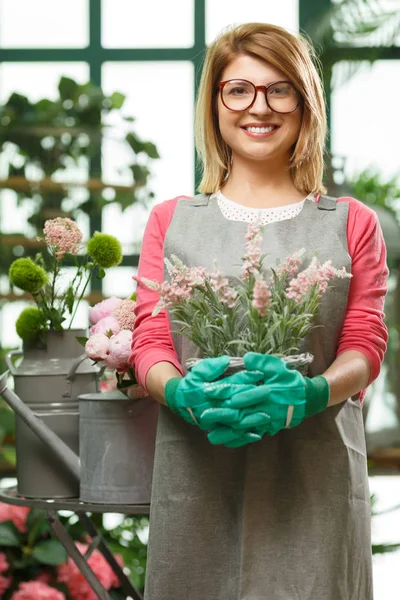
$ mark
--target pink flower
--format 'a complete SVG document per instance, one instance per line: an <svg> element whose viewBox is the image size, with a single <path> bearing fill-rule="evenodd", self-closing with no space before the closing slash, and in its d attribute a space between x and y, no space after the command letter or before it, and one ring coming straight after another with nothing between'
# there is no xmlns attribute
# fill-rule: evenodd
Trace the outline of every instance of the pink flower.
<svg viewBox="0 0 400 600"><path fill-rule="evenodd" d="M67 587L72 600L97 600L96 595L70 557L67 561L57 566L58 581L65 583ZM103 556L98 550L94 550L87 562L96 575L103 586L108 590L112 587L119 587L119 582L117 577ZM77 542L75 543L82 555L88 550L88 545ZM118 556L118 561L121 565L121 560Z"/></svg>
<svg viewBox="0 0 400 600"><path fill-rule="evenodd" d="M210 275L209 282L212 289L216 294L218 298L222 303L227 305L229 308L233 308L238 295L237 291L230 287L228 279L223 277L221 273L217 268Z"/></svg>
<svg viewBox="0 0 400 600"><path fill-rule="evenodd" d="M15 506L0 502L0 523L7 521L12 521L17 528L21 533L26 533L26 522L27 516L30 511L30 508L26 507Z"/></svg>
<svg viewBox="0 0 400 600"><path fill-rule="evenodd" d="M134 311L137 303L132 300L126 299L121 301L119 305L112 311L112 316L114 316L118 322L122 330L129 330L133 331L134 327L134 323L136 318Z"/></svg>
<svg viewBox="0 0 400 600"><path fill-rule="evenodd" d="M261 279L257 279L254 286L253 291L253 296L252 305L262 317L267 315L271 295L270 291L266 283Z"/></svg>
<svg viewBox="0 0 400 600"><path fill-rule="evenodd" d="M242 268L242 278L244 281L248 279L251 274L260 269L261 265L261 251L262 235L260 226L254 223L250 223L247 230L246 237L247 241L245 245L246 252L242 259L243 263Z"/></svg>
<svg viewBox="0 0 400 600"><path fill-rule="evenodd" d="M115 309L121 304L122 300L116 297L111 297L98 303L93 307L89 307L89 321L91 325L95 325L99 321L105 317L111 316L114 309Z"/></svg>
<svg viewBox="0 0 400 600"><path fill-rule="evenodd" d="M293 253L282 265L278 266L277 271L277 275L280 279L284 275L292 277L297 274L298 268L302 261L302 257L305 252L305 248Z"/></svg>
<svg viewBox="0 0 400 600"><path fill-rule="evenodd" d="M125 372L129 367L128 359L131 351L132 337L132 331L128 330L121 330L119 333L111 337L109 341L109 353L105 361L109 369L110 368L115 368L120 373Z"/></svg>
<svg viewBox="0 0 400 600"><path fill-rule="evenodd" d="M6 556L3 552L0 552L0 573L3 573L7 571L9 567L9 565Z"/></svg>
<svg viewBox="0 0 400 600"><path fill-rule="evenodd" d="M107 356L109 352L109 346L110 338L102 333L95 333L89 337L85 345L85 351L89 358L95 361L99 361L104 360Z"/></svg>
<svg viewBox="0 0 400 600"><path fill-rule="evenodd" d="M117 334L120 330L120 326L116 318L112 316L108 316L101 319L94 325L90 329L90 335L96 334L100 334L109 335Z"/></svg>
<svg viewBox="0 0 400 600"><path fill-rule="evenodd" d="M107 392L112 391L117 389L117 382L115 377L114 374L108 373L107 374L104 379L100 381L100 388L101 392Z"/></svg>
<svg viewBox="0 0 400 600"><path fill-rule="evenodd" d="M56 589L44 583L37 581L21 582L18 589L11 597L11 600L66 600L64 594Z"/></svg>
<svg viewBox="0 0 400 600"><path fill-rule="evenodd" d="M0 575L0 598L2 598L5 593L10 586L12 582L12 577L10 576L6 576Z"/></svg>
<svg viewBox="0 0 400 600"><path fill-rule="evenodd" d="M57 217L57 218L46 221L44 226L45 242L53 251L57 259L62 259L67 252L77 255L83 235L75 222L69 218Z"/></svg>
<svg viewBox="0 0 400 600"><path fill-rule="evenodd" d="M318 296L322 296L325 292L328 286L328 281L334 277L345 278L351 278L352 274L346 272L344 267L341 269L337 269L332 266L330 260L321 265L316 257L313 258L308 268L299 273L297 277L289 282L289 286L286 291L288 298L292 298L300 302L307 296L313 288L316 289Z"/></svg>

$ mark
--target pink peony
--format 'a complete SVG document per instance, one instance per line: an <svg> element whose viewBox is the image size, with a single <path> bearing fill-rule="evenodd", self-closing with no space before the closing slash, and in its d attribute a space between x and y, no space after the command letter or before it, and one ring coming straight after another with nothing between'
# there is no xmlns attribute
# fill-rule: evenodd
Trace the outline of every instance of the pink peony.
<svg viewBox="0 0 400 600"><path fill-rule="evenodd" d="M120 326L116 318L112 316L108 316L101 319L94 325L90 329L90 335L96 334L100 334L108 335L110 331L114 334L117 334L120 330Z"/></svg>
<svg viewBox="0 0 400 600"><path fill-rule="evenodd" d="M85 351L89 358L95 361L100 361L105 359L109 352L109 346L110 338L106 335L102 333L96 333L90 336L85 345Z"/></svg>
<svg viewBox="0 0 400 600"><path fill-rule="evenodd" d="M27 516L31 509L27 507L15 506L0 502L0 523L7 521L12 521L17 528L21 533L26 533L26 522Z"/></svg>
<svg viewBox="0 0 400 600"><path fill-rule="evenodd" d="M121 301L119 305L113 310L112 314L117 320L122 330L129 330L133 331L136 316L134 310L136 306L136 302L130 299L126 299Z"/></svg>
<svg viewBox="0 0 400 600"><path fill-rule="evenodd" d="M44 225L45 242L50 247L51 247L57 259L62 259L67 252L71 253L74 255L78 253L83 234L75 222L69 218L57 217L57 218L46 221Z"/></svg>
<svg viewBox="0 0 400 600"><path fill-rule="evenodd" d="M70 557L66 562L57 566L58 581L65 583L67 587L72 600L97 600L96 595ZM119 580L104 557L98 550L94 550L87 562L107 591L112 587L119 587ZM81 554L85 554L88 548L88 545L76 542L76 545ZM118 561L121 565L121 560L118 556Z"/></svg>
<svg viewBox="0 0 400 600"><path fill-rule="evenodd" d="M10 586L12 582L12 577L10 576L6 576L0 575L0 598L2 598L5 593Z"/></svg>
<svg viewBox="0 0 400 600"><path fill-rule="evenodd" d="M21 582L18 589L18 590L13 593L10 600L66 600L64 593L63 593L52 587L44 583L37 581Z"/></svg>
<svg viewBox="0 0 400 600"><path fill-rule="evenodd" d="M109 343L109 354L105 361L109 369L110 368L115 368L118 372L123 373L130 367L128 362L131 350L132 336L132 331L128 330L121 330L119 333L111 337Z"/></svg>
<svg viewBox="0 0 400 600"><path fill-rule="evenodd" d="M91 325L95 325L99 321L105 317L111 316L114 309L115 309L121 304L122 300L116 297L111 297L98 303L93 307L89 307L89 321Z"/></svg>

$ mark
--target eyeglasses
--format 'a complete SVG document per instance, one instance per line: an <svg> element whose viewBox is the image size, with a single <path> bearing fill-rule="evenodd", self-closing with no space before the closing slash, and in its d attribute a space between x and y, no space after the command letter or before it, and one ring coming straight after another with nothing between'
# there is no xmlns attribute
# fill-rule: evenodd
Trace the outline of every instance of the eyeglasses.
<svg viewBox="0 0 400 600"><path fill-rule="evenodd" d="M256 86L249 81L240 79L234 79L221 82L218 85L221 95L221 100L225 107L232 111L244 111L250 108L254 104L258 91L264 92L267 105L272 111L283 114L294 112L300 104L301 97L299 93L290 82L286 81L273 82L265 86Z"/></svg>

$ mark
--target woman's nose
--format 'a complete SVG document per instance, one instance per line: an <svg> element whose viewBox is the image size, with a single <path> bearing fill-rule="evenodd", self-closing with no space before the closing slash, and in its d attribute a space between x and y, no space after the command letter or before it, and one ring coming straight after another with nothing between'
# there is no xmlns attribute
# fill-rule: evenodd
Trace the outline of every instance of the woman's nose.
<svg viewBox="0 0 400 600"><path fill-rule="evenodd" d="M249 110L250 113L263 113L261 114L269 113L273 112L268 105L266 99L265 92L261 90L257 90L256 97L256 98L253 105L252 106Z"/></svg>

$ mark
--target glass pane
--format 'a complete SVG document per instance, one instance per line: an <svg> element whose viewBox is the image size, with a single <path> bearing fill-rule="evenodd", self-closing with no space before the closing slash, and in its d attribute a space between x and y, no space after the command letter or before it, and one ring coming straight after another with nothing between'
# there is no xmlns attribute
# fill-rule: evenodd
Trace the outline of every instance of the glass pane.
<svg viewBox="0 0 400 600"><path fill-rule="evenodd" d="M259 0L217 0L206 0L206 44L211 43L220 32L228 26L232 24L239 24L249 22L261 22L270 23L284 27L294 33L298 31L298 0L280 0L280 2L263 2Z"/></svg>
<svg viewBox="0 0 400 600"><path fill-rule="evenodd" d="M150 141L156 145L161 158L150 162L149 167L152 175L149 181L149 187L155 194L155 203L180 195L192 195L194 186L193 111L193 64L188 62L167 62L105 63L103 70L103 88L106 93L117 90L127 95L123 111L125 115L134 117L133 130L143 141ZM144 225L147 219L148 213L142 206L134 205L121 213L117 206L111 205L104 210L103 231L118 236L122 243L131 247L137 247L142 238ZM105 141L103 147L103 175L105 180L111 183L132 184L132 175L128 169L121 173L121 168L132 160L132 153L129 147L121 141L122 130L121 135ZM157 90L168 90L172 81L179 92L162 94L161 99L157 94L153 82L157 82ZM110 117L108 122L116 127L118 123Z"/></svg>
<svg viewBox="0 0 400 600"><path fill-rule="evenodd" d="M136 288L136 282L131 278L137 274L137 268L131 267L116 267L107 270L106 275L103 281L103 294L108 297L111 296L115 296L123 298L129 298L134 292Z"/></svg>
<svg viewBox="0 0 400 600"><path fill-rule="evenodd" d="M334 154L347 157L346 170L349 175L369 167L377 168L386 177L396 174L399 168L398 157L398 140L400 136L400 120L393 116L398 114L398 100L400 92L400 81L398 76L400 61L396 60L376 61L371 67L363 62L361 70L346 82L345 63L339 63L335 66L334 77L337 82L345 81L332 92L332 150Z"/></svg>
<svg viewBox="0 0 400 600"><path fill-rule="evenodd" d="M7 48L79 48L89 46L89 0L69 0L67 6L63 0L0 0L0 47Z"/></svg>
<svg viewBox="0 0 400 600"><path fill-rule="evenodd" d="M26 95L32 101L36 101L42 98L46 97L53 100L58 97L57 87L61 76L71 77L80 83L86 83L89 79L89 65L84 62L55 62L9 63L5 62L0 64L0 102L6 101L13 92L15 92Z"/></svg>
<svg viewBox="0 0 400 600"><path fill-rule="evenodd" d="M144 48L191 47L194 43L194 0L149 0L140 3L129 0L102 0L102 45L107 48Z"/></svg>
<svg viewBox="0 0 400 600"><path fill-rule="evenodd" d="M3 306L0 312L0 320L1 344L3 347L14 348L22 346L22 339L16 334L15 325L16 321L22 310L28 306L33 306L33 303L29 303L25 301L14 301L12 302L6 302Z"/></svg>

